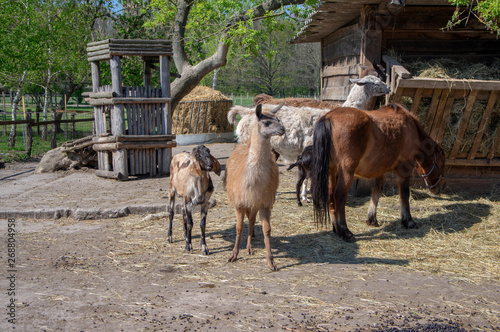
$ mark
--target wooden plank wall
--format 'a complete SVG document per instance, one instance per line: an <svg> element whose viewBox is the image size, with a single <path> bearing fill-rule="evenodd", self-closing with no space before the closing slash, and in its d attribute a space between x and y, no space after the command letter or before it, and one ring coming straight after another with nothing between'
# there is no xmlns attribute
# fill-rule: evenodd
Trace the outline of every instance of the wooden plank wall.
<svg viewBox="0 0 500 332"><path fill-rule="evenodd" d="M337 31L322 41L322 69L321 76L322 100L341 101L345 101L351 88L349 78L357 78L359 73L359 67L362 43L363 33L358 23Z"/></svg>

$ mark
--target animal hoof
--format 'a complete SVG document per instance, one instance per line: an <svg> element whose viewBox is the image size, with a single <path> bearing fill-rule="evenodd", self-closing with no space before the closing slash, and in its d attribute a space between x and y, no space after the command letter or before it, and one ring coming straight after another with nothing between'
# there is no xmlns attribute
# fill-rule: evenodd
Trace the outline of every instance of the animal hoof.
<svg viewBox="0 0 500 332"><path fill-rule="evenodd" d="M247 249L248 256L249 255L253 255L253 250L251 249Z"/></svg>
<svg viewBox="0 0 500 332"><path fill-rule="evenodd" d="M269 267L271 271L278 271L278 270L277 266L273 263L269 263L268 266Z"/></svg>
<svg viewBox="0 0 500 332"><path fill-rule="evenodd" d="M233 255L228 259L228 262L235 262L237 259L237 257Z"/></svg>
<svg viewBox="0 0 500 332"><path fill-rule="evenodd" d="M185 250L186 252L190 252L194 250L193 249L192 244L186 244Z"/></svg>
<svg viewBox="0 0 500 332"><path fill-rule="evenodd" d="M167 237L167 243L173 243L172 237Z"/></svg>
<svg viewBox="0 0 500 332"><path fill-rule="evenodd" d="M404 225L405 228L410 229L418 229L418 225L412 220L409 221L405 224Z"/></svg>
<svg viewBox="0 0 500 332"><path fill-rule="evenodd" d="M377 220L375 219L367 219L366 222L367 225L375 227L380 227L380 226Z"/></svg>
<svg viewBox="0 0 500 332"><path fill-rule="evenodd" d="M343 236L342 237L343 240L347 242L352 243L356 241L356 239L354 235L355 234L349 233Z"/></svg>
<svg viewBox="0 0 500 332"><path fill-rule="evenodd" d="M299 201L298 204L298 206L303 206L302 202Z"/></svg>
<svg viewBox="0 0 500 332"><path fill-rule="evenodd" d="M209 255L209 251L208 247L204 246L203 248L202 246L202 254L205 255Z"/></svg>

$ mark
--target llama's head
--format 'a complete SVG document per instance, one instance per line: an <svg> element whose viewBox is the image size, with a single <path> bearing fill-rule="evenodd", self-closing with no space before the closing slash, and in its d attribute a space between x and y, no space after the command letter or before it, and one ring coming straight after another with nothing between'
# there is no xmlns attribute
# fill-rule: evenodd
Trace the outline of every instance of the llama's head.
<svg viewBox="0 0 500 332"><path fill-rule="evenodd" d="M258 129L261 135L265 137L275 136L279 136L285 134L285 128L279 119L274 115L284 104L279 105L267 113L262 113L262 104L258 104L256 108L255 113L257 117L258 121L257 126L258 124Z"/></svg>
<svg viewBox="0 0 500 332"><path fill-rule="evenodd" d="M350 79L350 82L362 86L366 89L368 89L368 93L373 96L380 96L388 94L390 91L390 87L386 84L379 78L372 75L368 75L359 79Z"/></svg>

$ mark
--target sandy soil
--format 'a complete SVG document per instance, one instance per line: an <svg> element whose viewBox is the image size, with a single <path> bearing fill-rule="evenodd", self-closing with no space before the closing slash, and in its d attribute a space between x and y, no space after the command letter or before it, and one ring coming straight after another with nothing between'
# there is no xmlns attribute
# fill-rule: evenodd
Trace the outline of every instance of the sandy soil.
<svg viewBox="0 0 500 332"><path fill-rule="evenodd" d="M209 210L207 230L210 255L204 256L199 253L199 214L195 215L193 253L185 253L180 214L175 216L174 243L166 244L166 218L161 214L133 214L113 219L77 220L73 218L45 219L17 217L15 224L16 261L14 268L7 265L8 224L4 219L0 239L4 249L0 251L1 300L5 309L11 298L15 298L15 325L9 322L8 309L0 319L0 330L37 331L279 331L442 331L500 331L499 314L500 285L486 281L473 282L410 269L397 255L383 260L358 257L358 243L339 243L340 239L329 231L317 228L311 220L310 204L300 208L294 204L295 173L286 172L284 165L281 170L280 192L272 219L272 248L279 271L273 272L267 269L260 223L257 224L253 256L247 256L245 250L241 250L238 262L228 263L235 236L234 212L228 204L218 178L214 174L216 206ZM45 199L46 209L63 205L69 208L112 207L139 205L167 205L168 178L120 182L101 180L100 189L93 183L91 171L60 173L40 179L46 189L57 190L47 199L32 191L34 201ZM2 204L17 199L20 206L28 206L26 190L16 193L4 193L0 197ZM9 287L9 270L15 270L15 296L9 296L6 291ZM231 147L213 151L224 165ZM11 178L20 185L29 185L27 177L18 176ZM63 178L70 179L75 185L61 188ZM91 197L83 199L81 193L92 193ZM132 193L139 201L129 202ZM2 170L1 178L8 176L7 170ZM108 206L99 205L106 199ZM357 241L370 241L363 237Z"/></svg>

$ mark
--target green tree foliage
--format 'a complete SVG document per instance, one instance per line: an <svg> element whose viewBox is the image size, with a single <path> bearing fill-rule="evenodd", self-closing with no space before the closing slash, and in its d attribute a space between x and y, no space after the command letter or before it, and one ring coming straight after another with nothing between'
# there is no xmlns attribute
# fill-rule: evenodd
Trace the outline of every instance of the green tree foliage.
<svg viewBox="0 0 500 332"><path fill-rule="evenodd" d="M41 12L36 10L40 4L40 0L21 0L17 1L2 1L0 8L0 33L2 37L0 40L0 73L2 81L7 87L16 88L20 79L25 71L34 70L40 67L46 35L46 31L42 27L44 20Z"/></svg>
<svg viewBox="0 0 500 332"><path fill-rule="evenodd" d="M475 16L482 23L490 30L494 32L498 35L500 35L500 0L449 0L449 2L457 7L457 8L453 16L448 25L449 29L463 23L467 23L471 15Z"/></svg>
<svg viewBox="0 0 500 332"><path fill-rule="evenodd" d="M240 1L218 0L201 0L197 1L181 0L172 1L164 0L151 0L151 6L154 10L154 19L147 25L153 27L161 26L172 36L175 66L182 77L175 79L172 83L172 98L174 106L206 76L213 71L226 65L228 60L231 56L230 49L236 46L243 55L257 54L261 46L261 36L267 33L265 29L257 29L256 22L271 29L276 29L286 20L301 20L310 13L317 0L269 0L265 1L249 0Z"/></svg>

